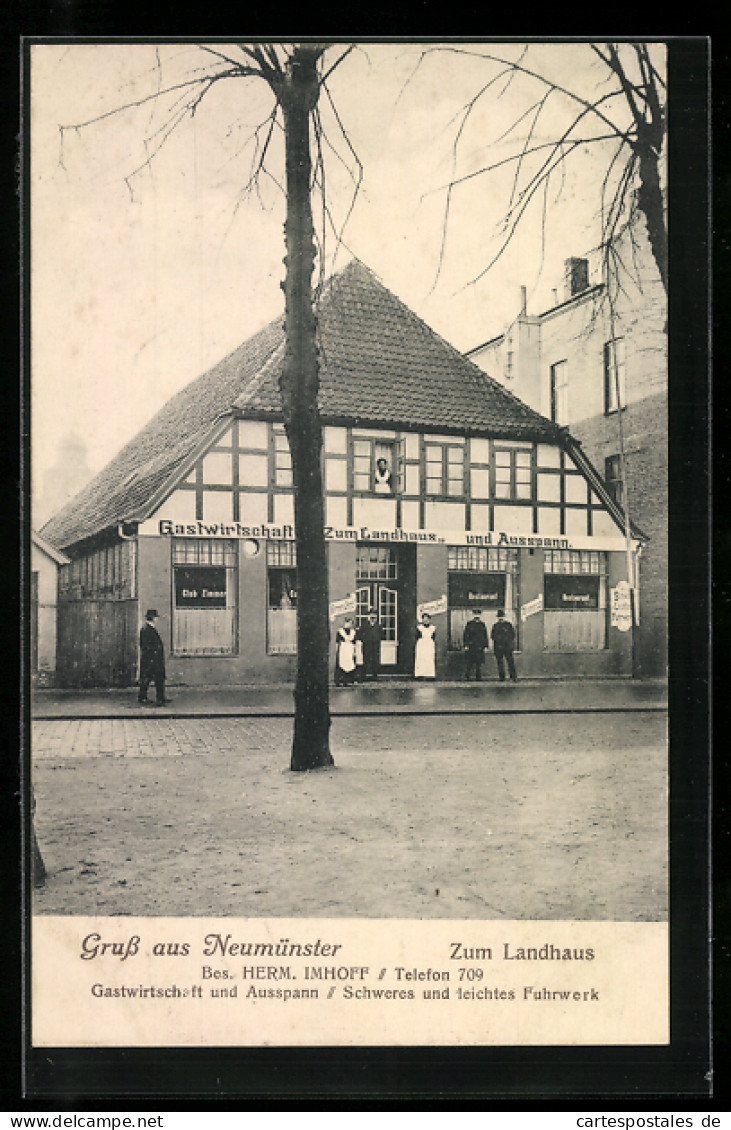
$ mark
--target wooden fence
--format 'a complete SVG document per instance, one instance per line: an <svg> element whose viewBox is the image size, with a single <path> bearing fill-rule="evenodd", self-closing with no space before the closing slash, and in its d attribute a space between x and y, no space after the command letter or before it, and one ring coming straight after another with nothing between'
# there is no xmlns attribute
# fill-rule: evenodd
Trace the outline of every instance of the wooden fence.
<svg viewBox="0 0 731 1130"><path fill-rule="evenodd" d="M132 686L137 680L139 628L137 600L96 600L72 601L58 603L57 684L62 687Z"/></svg>

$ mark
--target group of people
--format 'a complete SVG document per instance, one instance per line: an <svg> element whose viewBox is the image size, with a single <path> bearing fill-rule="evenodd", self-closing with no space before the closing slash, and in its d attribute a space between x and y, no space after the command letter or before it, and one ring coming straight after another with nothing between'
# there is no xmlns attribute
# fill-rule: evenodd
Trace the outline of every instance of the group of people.
<svg viewBox="0 0 731 1130"><path fill-rule="evenodd" d="M364 621L356 631L352 617L346 617L343 626L336 632L336 651L334 681L336 686L348 686L358 682L377 679L379 673L382 632L376 612L372 610Z"/></svg>
<svg viewBox="0 0 731 1130"><path fill-rule="evenodd" d="M356 629L353 617L347 617L336 633L335 686L348 686L377 678L379 673L382 630L375 611L371 610L366 620ZM500 682L506 679L506 667L511 681L518 681L514 658L515 632L503 609L499 610L489 636L480 609L474 609L472 620L466 624L463 639L465 658L465 677L468 681L473 671L476 682L481 680L485 653L492 641ZM414 655L414 679L435 679L435 628L428 613L423 613L416 627L416 641Z"/></svg>

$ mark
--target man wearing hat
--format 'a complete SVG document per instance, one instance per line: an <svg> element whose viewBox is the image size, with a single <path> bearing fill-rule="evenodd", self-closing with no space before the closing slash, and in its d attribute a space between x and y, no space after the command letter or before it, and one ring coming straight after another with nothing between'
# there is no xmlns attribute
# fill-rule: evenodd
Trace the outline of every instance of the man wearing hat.
<svg viewBox="0 0 731 1130"><path fill-rule="evenodd" d="M465 679L469 679L470 673L474 668L476 681L481 681L481 670L484 659L484 653L489 644L486 626L481 617L481 609L475 608L473 612L473 619L465 625L463 637L463 644L465 651Z"/></svg>
<svg viewBox="0 0 731 1130"><path fill-rule="evenodd" d="M505 618L505 613L503 609L499 609L497 613L497 619L492 628L491 633L500 682L505 680L505 663L506 661L511 681L516 682L517 676L513 654L515 642L515 633L512 623Z"/></svg>
<svg viewBox="0 0 731 1130"><path fill-rule="evenodd" d="M380 668L381 644L383 632L378 620L376 609L370 609L367 620L362 622L357 632L357 640L361 642L362 652L362 678L364 682L366 679L377 680Z"/></svg>
<svg viewBox="0 0 731 1130"><path fill-rule="evenodd" d="M165 666L163 642L155 626L158 615L157 609L149 609L146 613L146 621L140 632L140 676L138 702L142 704L148 704L147 692L150 683L154 684L156 691L156 699L155 706L162 706L168 701L165 697Z"/></svg>

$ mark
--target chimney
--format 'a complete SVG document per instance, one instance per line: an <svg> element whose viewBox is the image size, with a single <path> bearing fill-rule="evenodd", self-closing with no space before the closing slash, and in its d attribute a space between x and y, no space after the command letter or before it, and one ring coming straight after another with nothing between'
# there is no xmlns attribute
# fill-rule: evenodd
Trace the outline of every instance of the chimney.
<svg viewBox="0 0 731 1130"><path fill-rule="evenodd" d="M527 313L527 287L523 285L520 288L520 315L524 317Z"/></svg>
<svg viewBox="0 0 731 1130"><path fill-rule="evenodd" d="M570 258L565 261L564 268L564 298L567 300L587 289L589 284L588 275L588 260L584 258Z"/></svg>

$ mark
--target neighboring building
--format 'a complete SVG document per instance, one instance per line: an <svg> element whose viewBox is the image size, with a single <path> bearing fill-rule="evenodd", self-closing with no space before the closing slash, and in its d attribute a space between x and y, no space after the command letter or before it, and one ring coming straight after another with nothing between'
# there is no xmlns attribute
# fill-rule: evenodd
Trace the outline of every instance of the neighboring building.
<svg viewBox="0 0 731 1130"><path fill-rule="evenodd" d="M51 686L55 683L57 648L57 588L59 568L70 563L69 557L59 551L38 533L31 533L30 642L31 676L38 685Z"/></svg>
<svg viewBox="0 0 731 1130"><path fill-rule="evenodd" d="M629 513L648 539L641 555L639 585L641 592L634 673L644 676L664 676L667 671L667 379L666 296L642 229L631 234L625 230L619 250L624 262L613 302L609 302L601 271L591 260L573 258L566 261L563 299L539 315L527 315L524 290L519 313L507 331L467 353L472 360L536 410L568 428L603 475L610 493ZM620 414L626 465L624 476L621 469Z"/></svg>
<svg viewBox="0 0 731 1130"><path fill-rule="evenodd" d="M382 660L385 673L411 674L417 614L430 609L437 630L437 676L456 677L463 671L462 629L477 605L489 626L501 605L517 627L522 675L630 675L630 636L621 606L627 571L622 512L568 431L526 406L440 338L356 260L327 282L319 303L320 386L332 637L347 611L361 619L376 606L384 629ZM278 319L176 395L82 492L43 529L73 559L60 578L60 676L65 685L135 682L138 624L149 606L160 611L170 682L194 686L292 681L295 672L297 577L290 457L282 420L278 382L284 355L283 323ZM382 457L391 473L390 486L375 473Z"/></svg>

